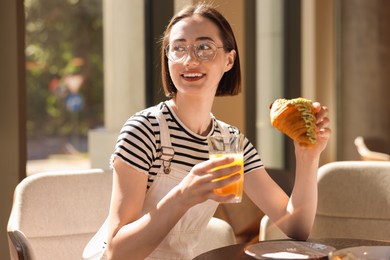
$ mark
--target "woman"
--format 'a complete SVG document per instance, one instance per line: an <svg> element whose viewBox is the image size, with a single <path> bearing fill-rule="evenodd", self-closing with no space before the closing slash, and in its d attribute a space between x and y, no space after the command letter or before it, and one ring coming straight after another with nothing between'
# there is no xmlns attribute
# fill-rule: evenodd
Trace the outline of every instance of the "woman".
<svg viewBox="0 0 390 260"><path fill-rule="evenodd" d="M239 94L241 82L239 56L234 35L230 26L223 16L210 6L203 4L188 7L172 18L165 32L162 44L162 74L165 93L171 99L156 106L140 112L130 118L122 128L112 159L113 177L113 188L109 219L109 233L107 253L108 259L190 259L194 257L192 249L196 244L199 235L204 229L219 203L229 201L235 195L219 196L212 191L237 180L239 176L235 175L223 181L211 182L217 177L237 171L237 166L210 172L212 168L234 161L231 158L208 160L207 136L218 134L224 131L239 133L238 129L232 126L225 128L212 116L211 111L215 96L234 95ZM326 108L315 102L314 107L317 113L318 141L316 147L308 148L295 144L296 164L296 182L290 198L272 180L266 172L256 150L246 138L244 156L245 164L244 169L245 175L244 190L257 206L273 220L285 219L279 226L285 234L296 239L307 239L315 217L317 192L316 174L320 155L326 146L330 134Z"/></svg>

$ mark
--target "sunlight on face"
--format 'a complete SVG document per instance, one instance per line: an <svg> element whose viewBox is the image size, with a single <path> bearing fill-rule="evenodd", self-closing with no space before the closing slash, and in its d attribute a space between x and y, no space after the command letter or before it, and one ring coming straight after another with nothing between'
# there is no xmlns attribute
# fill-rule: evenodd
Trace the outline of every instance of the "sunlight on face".
<svg viewBox="0 0 390 260"><path fill-rule="evenodd" d="M198 15L181 20L173 26L170 34L169 43L174 46L190 46L188 52L183 59L178 62L169 61L169 69L171 77L178 91L177 95L184 94L210 95L214 96L220 80L225 72L229 70L232 66L226 66L229 62L229 53L224 52L223 48L218 48L223 46L218 27L213 22L208 19ZM204 59L199 59L193 50L193 46L205 41L211 42L217 47L215 56L212 60Z"/></svg>

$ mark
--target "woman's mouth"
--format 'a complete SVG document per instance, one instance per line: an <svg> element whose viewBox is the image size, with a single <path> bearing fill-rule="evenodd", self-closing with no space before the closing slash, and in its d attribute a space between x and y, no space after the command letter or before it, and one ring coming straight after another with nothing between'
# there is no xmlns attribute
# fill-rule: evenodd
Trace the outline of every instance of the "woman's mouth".
<svg viewBox="0 0 390 260"><path fill-rule="evenodd" d="M196 80L201 78L205 75L201 73L185 73L181 75L183 76L182 77L187 80Z"/></svg>

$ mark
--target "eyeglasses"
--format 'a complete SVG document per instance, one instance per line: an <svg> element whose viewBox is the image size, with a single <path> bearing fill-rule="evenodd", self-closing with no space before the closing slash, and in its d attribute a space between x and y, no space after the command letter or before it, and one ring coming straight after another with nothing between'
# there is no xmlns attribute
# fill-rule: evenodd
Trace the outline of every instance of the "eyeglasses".
<svg viewBox="0 0 390 260"><path fill-rule="evenodd" d="M177 42L172 44L168 44L165 49L165 52L168 59L173 62L182 62L187 56L191 47L192 50L197 59L204 61L212 61L215 57L219 48L223 48L223 46L216 46L216 44L211 41L200 41L194 44L186 45L181 42Z"/></svg>

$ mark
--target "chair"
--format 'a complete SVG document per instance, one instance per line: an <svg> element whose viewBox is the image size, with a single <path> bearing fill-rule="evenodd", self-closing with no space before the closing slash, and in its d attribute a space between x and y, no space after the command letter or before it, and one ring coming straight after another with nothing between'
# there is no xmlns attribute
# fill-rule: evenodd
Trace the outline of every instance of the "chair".
<svg viewBox="0 0 390 260"><path fill-rule="evenodd" d="M236 244L235 234L231 226L226 221L213 217L208 224L206 228L205 232L202 233L199 244L195 247L194 252L196 256L210 250L217 248L231 245Z"/></svg>
<svg viewBox="0 0 390 260"><path fill-rule="evenodd" d="M108 213L112 182L112 174L106 173L99 169L75 171L39 173L29 176L20 182L15 190L14 201L7 228L11 255L11 259L81 259L83 248L102 224Z"/></svg>
<svg viewBox="0 0 390 260"><path fill-rule="evenodd" d="M356 147L361 160L376 161L390 161L390 144L385 141L378 138L357 136L359 137L355 137L354 143Z"/></svg>
<svg viewBox="0 0 390 260"><path fill-rule="evenodd" d="M260 222L259 237L259 241L271 240L280 239L286 239L288 238L278 227L274 222L270 220L270 218L266 215L264 215Z"/></svg>
<svg viewBox="0 0 390 260"><path fill-rule="evenodd" d="M11 259L40 260L81 259L85 247L103 224L108 214L112 185L112 174L98 169L76 171L37 173L27 177L18 184L15 190L14 201L7 227ZM229 224L216 218L212 218L203 234L199 245L194 250L199 254L211 249L236 243L233 230Z"/></svg>
<svg viewBox="0 0 390 260"><path fill-rule="evenodd" d="M310 238L343 238L341 237L368 239L385 240L390 240L390 162L366 161L341 161L329 163L321 167L318 172L318 203L316 216L312 232L311 231ZM262 220L260 226L260 240L265 240L285 238L284 235L266 215Z"/></svg>
<svg viewBox="0 0 390 260"><path fill-rule="evenodd" d="M390 162L368 161L342 161L326 164L319 169L318 182L318 202L317 213L311 237L342 237L386 240L390 240Z"/></svg>
<svg viewBox="0 0 390 260"><path fill-rule="evenodd" d="M210 250L217 248L231 245L236 244L235 234L232 228L226 221L219 219L213 216L207 225L205 230L200 237L199 244L194 248L194 252L195 256L196 256ZM88 260L100 260L104 254L105 249L105 240L107 236L107 223L106 221L95 235L88 243L83 252L83 259Z"/></svg>

